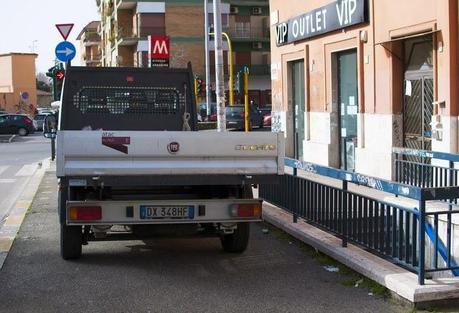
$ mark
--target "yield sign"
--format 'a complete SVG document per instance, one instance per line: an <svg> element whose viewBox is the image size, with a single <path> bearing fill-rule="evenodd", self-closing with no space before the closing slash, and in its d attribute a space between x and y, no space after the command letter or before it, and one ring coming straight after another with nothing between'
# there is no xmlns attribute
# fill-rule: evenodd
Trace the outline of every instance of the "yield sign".
<svg viewBox="0 0 459 313"><path fill-rule="evenodd" d="M70 33L73 28L74 24L57 24L55 25L60 33L64 39L64 40L68 40L67 39Z"/></svg>

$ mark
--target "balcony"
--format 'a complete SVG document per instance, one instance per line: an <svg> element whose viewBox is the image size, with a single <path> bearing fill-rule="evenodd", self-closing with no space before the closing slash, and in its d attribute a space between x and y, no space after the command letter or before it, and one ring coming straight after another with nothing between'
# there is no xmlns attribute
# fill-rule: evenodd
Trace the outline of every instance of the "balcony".
<svg viewBox="0 0 459 313"><path fill-rule="evenodd" d="M100 36L97 32L91 31L86 31L84 34L83 42L86 47L91 46L95 46L100 44L101 40Z"/></svg>
<svg viewBox="0 0 459 313"><path fill-rule="evenodd" d="M270 69L270 65L250 65L248 66L249 70L249 75L252 76L270 76L271 74ZM234 72L233 74L235 78L236 76L238 71L242 71L243 70L245 66L243 65L234 65ZM224 75L227 76L229 75L229 69L227 65L225 63L224 68ZM210 67L211 75L215 75L215 65L212 64Z"/></svg>
<svg viewBox="0 0 459 313"><path fill-rule="evenodd" d="M138 37L133 33L133 29L131 28L127 28L119 27L117 30L117 34L116 38L119 46L128 46L137 44L138 40Z"/></svg>
<svg viewBox="0 0 459 313"><path fill-rule="evenodd" d="M256 76L262 76L271 75L270 66L271 65L250 65L248 66L249 70L249 75ZM243 65L236 65L234 66L235 72L235 76L238 71L242 71L243 70L245 66Z"/></svg>
<svg viewBox="0 0 459 313"><path fill-rule="evenodd" d="M227 33L232 40L255 41L270 41L270 32L269 28L261 27L226 27L223 31Z"/></svg>
<svg viewBox="0 0 459 313"><path fill-rule="evenodd" d="M83 59L86 63L100 62L101 61L102 55L101 54L97 54L89 53L84 52L82 55Z"/></svg>

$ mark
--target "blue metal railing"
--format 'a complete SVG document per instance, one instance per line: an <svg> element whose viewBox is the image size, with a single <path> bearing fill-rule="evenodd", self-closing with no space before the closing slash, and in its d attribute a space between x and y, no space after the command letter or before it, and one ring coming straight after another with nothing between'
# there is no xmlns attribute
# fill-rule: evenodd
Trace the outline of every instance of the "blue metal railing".
<svg viewBox="0 0 459 313"><path fill-rule="evenodd" d="M458 186L459 170L455 168L455 163L459 163L459 155L434 151L419 150L404 148L393 148L395 167L395 180L402 183L420 187L435 187ZM431 164L432 160L439 160L449 164L447 166L443 166Z"/></svg>
<svg viewBox="0 0 459 313"><path fill-rule="evenodd" d="M307 222L342 237L342 245L346 246L348 241L356 243L373 252L388 258L418 274L419 284L424 284L426 272L450 271L459 276L459 270L451 254L451 215L459 212L450 207L447 211L426 211L426 202L434 200L446 200L458 197L459 187L422 188L385 180L369 176L286 158L285 165L294 169L294 175L286 174L281 176L279 184L260 184L260 197L292 213L294 223L300 217ZM418 201L418 207L408 207L383 201L374 197L354 192L348 190L348 183L365 186L373 189L412 199ZM341 184L340 188L318 182L311 178L297 176L297 170L339 180ZM435 247L433 266L425 267L426 248L425 233ZM438 228L439 216L447 215L447 224L446 245L439 239ZM443 258L445 266L438 265L438 254ZM433 218L433 227L428 220L428 217Z"/></svg>

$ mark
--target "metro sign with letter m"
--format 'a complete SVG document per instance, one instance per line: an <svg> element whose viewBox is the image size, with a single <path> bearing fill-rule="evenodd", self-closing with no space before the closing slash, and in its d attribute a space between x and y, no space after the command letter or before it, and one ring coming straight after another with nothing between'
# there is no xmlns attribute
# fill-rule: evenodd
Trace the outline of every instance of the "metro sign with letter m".
<svg viewBox="0 0 459 313"><path fill-rule="evenodd" d="M170 49L170 41L168 36L149 36L149 54L151 61L151 66L153 67L164 66L169 67Z"/></svg>

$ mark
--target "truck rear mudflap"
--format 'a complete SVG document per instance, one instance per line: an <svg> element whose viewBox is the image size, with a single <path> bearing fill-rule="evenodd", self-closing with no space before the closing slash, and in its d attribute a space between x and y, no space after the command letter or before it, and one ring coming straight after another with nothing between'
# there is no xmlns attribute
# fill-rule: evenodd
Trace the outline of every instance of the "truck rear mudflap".
<svg viewBox="0 0 459 313"><path fill-rule="evenodd" d="M152 200L130 201L67 201L66 208L66 225L125 225L148 224L175 224L198 223L225 223L248 222L260 221L262 213L262 200L256 199L224 199L198 200L195 199L191 200Z"/></svg>

